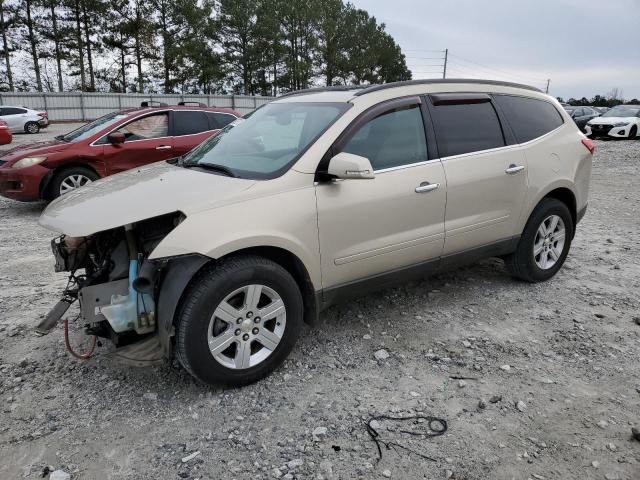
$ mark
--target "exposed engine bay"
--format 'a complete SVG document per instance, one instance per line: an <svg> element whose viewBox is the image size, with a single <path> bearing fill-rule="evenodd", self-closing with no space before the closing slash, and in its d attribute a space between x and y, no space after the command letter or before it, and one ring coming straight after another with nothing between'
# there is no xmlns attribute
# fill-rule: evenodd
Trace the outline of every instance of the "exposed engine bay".
<svg viewBox="0 0 640 480"><path fill-rule="evenodd" d="M53 239L51 244L56 261L55 272L69 272L69 281L63 293L63 298L36 330L43 334L52 328L76 299L80 302L80 314L87 334L110 339L116 347L123 347L140 341L157 333L157 308L158 286L161 272L166 263L147 260L150 254L163 238L185 218L179 211L83 237L71 237L62 235Z"/></svg>

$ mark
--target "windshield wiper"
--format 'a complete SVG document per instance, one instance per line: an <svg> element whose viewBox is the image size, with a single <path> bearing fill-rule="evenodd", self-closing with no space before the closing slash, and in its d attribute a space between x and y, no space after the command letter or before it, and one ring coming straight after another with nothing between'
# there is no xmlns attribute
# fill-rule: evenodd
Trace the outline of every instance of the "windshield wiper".
<svg viewBox="0 0 640 480"><path fill-rule="evenodd" d="M183 167L188 168L201 168L205 169L219 172L224 174L230 177L238 177L232 170L225 166L217 164L207 163L183 163Z"/></svg>
<svg viewBox="0 0 640 480"><path fill-rule="evenodd" d="M65 136L63 135L59 135L55 137L53 137L57 140L68 142L69 141L64 138Z"/></svg>

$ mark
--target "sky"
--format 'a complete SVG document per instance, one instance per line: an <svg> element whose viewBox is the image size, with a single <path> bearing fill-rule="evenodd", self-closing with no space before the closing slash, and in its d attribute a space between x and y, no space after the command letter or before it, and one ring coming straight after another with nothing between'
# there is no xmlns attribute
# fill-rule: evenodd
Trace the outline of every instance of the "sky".
<svg viewBox="0 0 640 480"><path fill-rule="evenodd" d="M549 78L549 94L567 99L605 95L617 86L625 99L640 98L640 0L350 0L356 7L366 10L381 23L401 47L414 78L441 78L444 50L448 48L447 78L477 78L502 80L529 84L545 90Z"/></svg>

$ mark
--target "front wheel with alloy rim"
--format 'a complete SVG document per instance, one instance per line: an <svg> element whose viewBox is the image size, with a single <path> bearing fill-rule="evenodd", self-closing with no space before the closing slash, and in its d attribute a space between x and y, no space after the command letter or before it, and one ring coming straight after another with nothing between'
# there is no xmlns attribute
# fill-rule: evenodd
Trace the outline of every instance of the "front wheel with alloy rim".
<svg viewBox="0 0 640 480"><path fill-rule="evenodd" d="M98 175L90 169L85 167L71 167L57 172L52 181L50 187L51 197L56 198L71 191L81 187L98 179Z"/></svg>
<svg viewBox="0 0 640 480"><path fill-rule="evenodd" d="M185 294L183 303L177 317L177 329L176 348L179 361L197 379L207 384L237 386L248 384L262 378L280 365L292 349L300 333L303 316L303 303L301 293L295 280L283 267L268 259L256 255L229 258L208 266L195 277Z"/></svg>
<svg viewBox="0 0 640 480"><path fill-rule="evenodd" d="M533 211L526 225L515 252L505 258L506 267L514 277L530 282L538 282L547 280L554 276L562 266L568 254L573 236L574 228L573 218L566 204L554 198L544 198Z"/></svg>
<svg viewBox="0 0 640 480"><path fill-rule="evenodd" d="M636 127L635 125L631 127L629 134L629 139L635 139L637 136L637 125Z"/></svg>

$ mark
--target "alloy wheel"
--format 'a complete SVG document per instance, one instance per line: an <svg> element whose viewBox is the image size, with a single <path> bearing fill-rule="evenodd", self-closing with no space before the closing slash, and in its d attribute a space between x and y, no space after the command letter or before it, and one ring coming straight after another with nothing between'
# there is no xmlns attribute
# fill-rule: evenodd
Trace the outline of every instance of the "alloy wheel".
<svg viewBox="0 0 640 480"><path fill-rule="evenodd" d="M282 339L286 326L286 309L283 300L276 291L264 285L252 284L236 289L223 299L214 311L209 324L207 341L211 352L217 362L230 369L246 369L259 364L274 352Z"/></svg>
<svg viewBox="0 0 640 480"><path fill-rule="evenodd" d="M533 250L533 254L536 265L543 270L547 270L553 268L560 258L564 248L566 233L566 229L563 221L561 217L557 215L550 215L541 223L537 230L534 241Z"/></svg>
<svg viewBox="0 0 640 480"><path fill-rule="evenodd" d="M63 179L60 185L60 196L70 191L92 182L92 180L86 176L82 174L72 174Z"/></svg>

